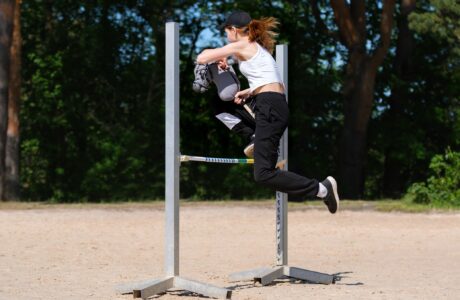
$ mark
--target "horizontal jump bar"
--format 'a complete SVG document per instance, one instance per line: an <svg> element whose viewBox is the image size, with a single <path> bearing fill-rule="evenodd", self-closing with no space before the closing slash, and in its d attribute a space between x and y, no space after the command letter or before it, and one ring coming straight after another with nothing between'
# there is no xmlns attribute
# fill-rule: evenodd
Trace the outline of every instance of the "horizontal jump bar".
<svg viewBox="0 0 460 300"><path fill-rule="evenodd" d="M194 161L212 163L216 163L237 164L252 164L254 163L254 159L241 158L225 158L207 157L195 156L185 155L181 155L180 160L181 162Z"/></svg>
<svg viewBox="0 0 460 300"><path fill-rule="evenodd" d="M185 155L181 155L180 157L180 161L182 162L193 161L211 163L215 163L236 164L254 164L254 159L240 158L225 158L207 157L195 156ZM287 162L285 158L284 160L278 161L275 167L276 168L280 169L284 169L286 162Z"/></svg>

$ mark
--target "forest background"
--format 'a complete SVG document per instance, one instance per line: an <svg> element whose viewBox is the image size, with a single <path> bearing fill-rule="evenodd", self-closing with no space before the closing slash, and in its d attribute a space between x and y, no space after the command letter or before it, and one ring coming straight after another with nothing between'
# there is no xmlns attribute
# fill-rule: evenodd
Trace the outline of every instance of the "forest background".
<svg viewBox="0 0 460 300"><path fill-rule="evenodd" d="M224 157L241 157L245 142L231 132L214 117L212 102L217 101L215 89L199 95L192 90L194 59L202 49L221 46L226 42L218 27L232 10L246 10L255 18L274 16L280 21L278 42L289 46L289 169L319 179L329 175L337 176L342 197L349 199L409 198L413 201L444 206L460 206L460 5L456 0L314 1L185 1L112 0L82 1L66 0L1 1L0 8L0 157L0 200L49 200L57 202L120 201L164 198L164 97L165 21L180 22L180 93L181 151L185 154ZM273 197L273 192L254 184L251 166L186 163L181 166L181 197L189 199L256 199Z"/></svg>

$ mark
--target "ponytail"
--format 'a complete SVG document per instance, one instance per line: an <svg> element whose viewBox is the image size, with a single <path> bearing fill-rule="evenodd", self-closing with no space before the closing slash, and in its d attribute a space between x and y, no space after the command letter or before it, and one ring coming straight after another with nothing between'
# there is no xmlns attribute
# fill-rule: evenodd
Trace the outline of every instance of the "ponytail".
<svg viewBox="0 0 460 300"><path fill-rule="evenodd" d="M275 40L278 35L274 30L276 30L279 24L278 20L273 17L266 17L259 20L253 19L248 25L249 41L256 42L260 44L265 48L272 54L275 46L276 40Z"/></svg>

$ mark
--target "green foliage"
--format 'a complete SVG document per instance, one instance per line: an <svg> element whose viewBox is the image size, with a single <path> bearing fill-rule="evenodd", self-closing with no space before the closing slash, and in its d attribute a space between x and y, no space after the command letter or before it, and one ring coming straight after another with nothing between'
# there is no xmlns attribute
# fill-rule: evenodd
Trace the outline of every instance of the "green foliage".
<svg viewBox="0 0 460 300"><path fill-rule="evenodd" d="M366 189L366 198L376 198L385 197L400 198L412 183L424 180L429 176L428 166L433 155L444 151L449 144L454 149L460 148L460 117L460 104L458 95L460 94L460 74L454 64L457 59L451 50L452 46L433 34L409 31L403 40L398 35L394 34L391 48L376 81L375 97L376 101L369 129ZM428 13L433 14L435 10L430 1L417 1L416 14ZM399 29L405 22L397 15L397 25ZM394 47L401 44L407 47L398 49ZM409 19L415 14L411 12Z"/></svg>
<svg viewBox="0 0 460 300"><path fill-rule="evenodd" d="M460 57L460 3L456 0L431 0L430 2L432 6L432 11L426 12L414 13L409 16L410 28L422 34L430 34L441 40L446 42L451 46L451 50L455 55Z"/></svg>
<svg viewBox="0 0 460 300"><path fill-rule="evenodd" d="M42 189L46 186L47 180L48 161L43 157L42 153L40 153L40 142L36 139L31 139L21 142L21 153L22 157L21 164L21 178L22 190L25 197L28 198L32 195L40 195L44 193Z"/></svg>
<svg viewBox="0 0 460 300"><path fill-rule="evenodd" d="M437 207L460 207L460 152L455 152L449 149L447 149L444 155L435 155L432 159L429 167L431 171L431 175L426 182L414 183L408 190L407 196L412 202L422 204L428 204Z"/></svg>
<svg viewBox="0 0 460 300"><path fill-rule="evenodd" d="M460 82L460 2L456 0L430 0L430 6L426 9L429 11L422 11L409 15L409 22L410 28L419 34L430 37L438 43L437 47L439 52L446 56L445 62L438 66L440 68L439 72L449 77L453 82ZM460 94L460 88L458 84L454 85L446 84L445 88L456 94Z"/></svg>
<svg viewBox="0 0 460 300"><path fill-rule="evenodd" d="M73 201L93 201L164 198L164 22L170 18L180 23L181 63L180 89L181 101L181 150L184 154L229 157L240 157L245 143L216 120L211 104L216 91L196 95L192 90L194 56L204 48L220 46L224 41L217 27L227 12L237 9L249 10L254 17L275 16L281 23L279 43L289 43L289 105L291 110L289 133L289 169L317 179L337 174L338 148L343 121L343 99L341 93L345 52L331 32L325 33L315 18L311 1L87 1L62 0L53 2L38 0L22 2L22 17L23 47L21 120L21 177L23 198L36 200L51 199L58 202ZM391 68L396 40L395 36L385 65L376 83L376 103L369 131L366 194L370 198L381 197L386 158L393 154L403 175L402 192L413 182L426 178L429 159L448 145L455 149L460 146L460 127L458 102L460 75L453 66L453 48L458 47L458 43L445 43L456 37L456 8L436 10L425 3L418 8L419 18L436 16L434 28L443 32L441 41L436 40L421 27L412 61L414 74L409 83L399 82ZM273 192L254 183L251 166L224 166L190 163L181 165L181 197L190 199L257 198L273 197ZM387 118L389 88L395 84L404 85L405 91L401 119ZM335 30L334 15L329 5L318 0L321 20L331 31ZM368 31L374 36L379 33L378 16L369 8ZM386 148L392 145L399 151L388 154ZM425 24L414 16L414 23ZM450 17L438 22L441 15ZM379 4L369 4L373 8Z"/></svg>

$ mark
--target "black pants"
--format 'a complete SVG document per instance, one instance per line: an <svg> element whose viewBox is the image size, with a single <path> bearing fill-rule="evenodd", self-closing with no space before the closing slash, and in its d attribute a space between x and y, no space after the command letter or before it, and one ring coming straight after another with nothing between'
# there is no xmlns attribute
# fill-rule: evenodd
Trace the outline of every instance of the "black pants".
<svg viewBox="0 0 460 300"><path fill-rule="evenodd" d="M284 94L273 92L263 92L255 96L255 105L256 125L255 134L254 157L255 161L254 168L254 175L255 181L267 187L292 195L308 198L315 197L318 192L319 184L317 180L304 177L292 172L280 170L275 168L278 157L278 151L280 140L288 124L289 110Z"/></svg>

